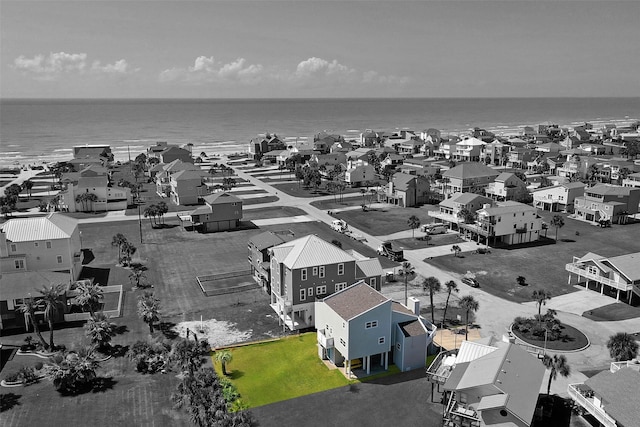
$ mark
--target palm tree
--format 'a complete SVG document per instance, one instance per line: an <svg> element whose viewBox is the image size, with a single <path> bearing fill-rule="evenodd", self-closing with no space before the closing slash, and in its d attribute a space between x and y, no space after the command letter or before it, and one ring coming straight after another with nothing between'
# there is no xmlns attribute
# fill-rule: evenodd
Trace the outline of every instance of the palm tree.
<svg viewBox="0 0 640 427"><path fill-rule="evenodd" d="M621 332L611 336L607 342L607 348L609 349L610 355L616 362L621 361L633 360L637 355L639 346L633 337L624 332Z"/></svg>
<svg viewBox="0 0 640 427"><path fill-rule="evenodd" d="M439 292L441 289L441 284L440 280L433 276L431 276L424 279L422 285L423 283L423 290L427 290L429 291L431 310L432 319L432 323L435 325L434 305L433 300L433 296L435 292Z"/></svg>
<svg viewBox="0 0 640 427"><path fill-rule="evenodd" d="M405 305L408 305L408 276L414 274L414 267L409 262L405 261L406 262L403 262L401 267L400 272L404 277L405 299Z"/></svg>
<svg viewBox="0 0 640 427"><path fill-rule="evenodd" d="M44 309L44 319L48 322L50 335L49 340L49 346L52 351L55 347L53 339L54 333L54 321L57 315L60 311L60 307L61 303L60 298L64 291L63 285L52 285L49 287L44 287L38 292L43 296L40 302Z"/></svg>
<svg viewBox="0 0 640 427"><path fill-rule="evenodd" d="M414 215L411 215L407 222L409 226L412 230L412 238L416 237L415 236L415 229L417 229L420 225L420 221L418 217Z"/></svg>
<svg viewBox="0 0 640 427"><path fill-rule="evenodd" d="M144 322L148 324L150 333L154 333L154 322L159 321L159 315L160 303L159 299L155 298L152 292L145 292L143 295L139 296L137 304L137 311L139 316Z"/></svg>
<svg viewBox="0 0 640 427"><path fill-rule="evenodd" d="M34 185L33 181L29 180L27 180L23 182L22 187L24 191L25 189L28 193L28 196L30 199L31 195L31 191Z"/></svg>
<svg viewBox="0 0 640 427"><path fill-rule="evenodd" d="M77 295L73 298L72 303L88 310L92 318L95 318L95 312L99 305L99 304L103 297L103 290L99 285L88 280L78 281L76 287Z"/></svg>
<svg viewBox="0 0 640 427"><path fill-rule="evenodd" d="M551 298L551 293L548 291L543 289L541 290L534 290L532 294L532 298L536 301L536 304L538 308L538 316L540 319L541 315L541 306L546 305L546 301L550 300Z"/></svg>
<svg viewBox="0 0 640 427"><path fill-rule="evenodd" d="M553 379L554 380L557 378L558 374L565 378L569 376L571 372L570 367L565 356L563 355L553 355L553 357L545 355L543 359L543 363L546 368L550 370L547 392L547 395L550 395L550 390Z"/></svg>
<svg viewBox="0 0 640 427"><path fill-rule="evenodd" d="M192 376L195 370L202 366L204 356L208 355L210 350L207 340L197 341L199 340L192 341L188 339L180 339L173 343L169 356L170 360L177 364L183 372L188 371Z"/></svg>
<svg viewBox="0 0 640 427"><path fill-rule="evenodd" d="M558 215L554 215L550 223L551 226L555 227L556 232L555 233L555 240L557 243L558 237L558 230L564 226L564 220L562 216Z"/></svg>
<svg viewBox="0 0 640 427"><path fill-rule="evenodd" d="M442 326L446 321L446 315L449 303L449 300L452 292L454 292L458 293L459 289L456 282L452 280L445 282L445 286L447 289L447 297L444 310L443 317Z"/></svg>
<svg viewBox="0 0 640 427"><path fill-rule="evenodd" d="M127 241L126 237L122 234L118 233L112 237L112 246L117 246L118 248L118 262L120 262L122 249L123 244Z"/></svg>
<svg viewBox="0 0 640 427"><path fill-rule="evenodd" d="M156 220L156 216L159 214L158 207L154 204L153 204L146 207L143 212L143 216L146 218L149 218L150 223L152 227L157 224ZM151 221L151 220L153 217L153 225Z"/></svg>
<svg viewBox="0 0 640 427"><path fill-rule="evenodd" d="M146 277L144 271L146 270L141 266L137 266L132 269L132 271L129 275L129 279L136 288L149 287L146 283Z"/></svg>
<svg viewBox="0 0 640 427"><path fill-rule="evenodd" d="M101 312L99 312L94 317L90 318L84 326L85 334L90 341L94 345L99 349L106 347L117 332L115 332L116 325L110 322L108 316Z"/></svg>
<svg viewBox="0 0 640 427"><path fill-rule="evenodd" d="M223 372L223 375L228 375L227 371L226 370L226 365L231 362L233 358L232 353L228 350L223 350L216 352L215 359L215 360L221 363L221 367Z"/></svg>
<svg viewBox="0 0 640 427"><path fill-rule="evenodd" d="M454 245L451 247L451 251L455 254L454 255L456 258L461 251L461 250L460 246L456 245Z"/></svg>
<svg viewBox="0 0 640 427"><path fill-rule="evenodd" d="M127 266L131 264L132 259L132 255L136 252L137 248L131 243L127 241L122 246L122 251L121 255L120 262L123 266Z"/></svg>
<svg viewBox="0 0 640 427"><path fill-rule="evenodd" d="M38 323L36 319L36 311L40 309L39 303L33 300L34 299L30 296L23 299L23 304L19 307L19 311L24 314L25 324L26 329L28 330L30 325L33 327L34 331L42 344L44 348L48 348L48 344L44 339L40 331Z"/></svg>
<svg viewBox="0 0 640 427"><path fill-rule="evenodd" d="M473 311L475 313L479 308L479 304L472 295L467 295L462 297L459 302L459 306L465 310L465 340L468 340L469 312Z"/></svg>
<svg viewBox="0 0 640 427"><path fill-rule="evenodd" d="M92 193L85 193L85 197L87 201L91 203L91 210L94 211L94 203L99 200L98 199L97 195Z"/></svg>
<svg viewBox="0 0 640 427"><path fill-rule="evenodd" d="M157 213L160 217L162 220L163 225L164 223L164 216L169 210L168 206L164 201L160 201L157 205Z"/></svg>

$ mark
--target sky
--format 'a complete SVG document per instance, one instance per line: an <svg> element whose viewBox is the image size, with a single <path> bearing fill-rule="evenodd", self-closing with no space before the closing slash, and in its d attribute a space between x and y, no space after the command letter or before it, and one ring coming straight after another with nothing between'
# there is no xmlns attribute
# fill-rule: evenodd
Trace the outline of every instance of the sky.
<svg viewBox="0 0 640 427"><path fill-rule="evenodd" d="M292 98L329 97L617 97L640 96L640 1L402 1L310 1L230 1L86 0L64 1L0 0L0 98Z"/></svg>

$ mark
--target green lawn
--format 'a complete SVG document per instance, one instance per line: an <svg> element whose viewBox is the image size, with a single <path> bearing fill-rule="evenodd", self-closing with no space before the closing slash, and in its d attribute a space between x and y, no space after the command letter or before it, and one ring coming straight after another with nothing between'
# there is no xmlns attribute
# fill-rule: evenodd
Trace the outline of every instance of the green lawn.
<svg viewBox="0 0 640 427"><path fill-rule="evenodd" d="M348 380L337 370L329 370L319 358L317 352L315 333L307 333L271 342L257 344L231 349L233 356L233 360L228 366L229 375L241 395L242 400L251 407L255 407L331 389L349 384ZM221 375L220 366L216 362L216 369Z"/></svg>

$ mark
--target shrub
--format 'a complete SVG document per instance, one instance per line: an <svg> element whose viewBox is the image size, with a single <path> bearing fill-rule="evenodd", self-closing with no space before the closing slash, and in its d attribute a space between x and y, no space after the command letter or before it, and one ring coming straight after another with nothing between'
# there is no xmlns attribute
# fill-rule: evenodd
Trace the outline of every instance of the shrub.
<svg viewBox="0 0 640 427"><path fill-rule="evenodd" d="M169 351L171 347L164 341L153 339L148 341L138 341L132 345L127 354L128 357L134 362L136 371L143 373L148 373L152 374L165 369L169 360Z"/></svg>
<svg viewBox="0 0 640 427"><path fill-rule="evenodd" d="M14 383L22 381L22 379L20 375L20 371L9 374L4 377L4 381L10 383Z"/></svg>
<svg viewBox="0 0 640 427"><path fill-rule="evenodd" d="M43 367L43 363L41 362L37 362L34 366L35 369L37 370L41 370Z"/></svg>
<svg viewBox="0 0 640 427"><path fill-rule="evenodd" d="M96 372L98 365L94 358L94 348L90 346L82 347L77 351L61 351L49 359L50 363L45 366L47 377L52 381L54 386L58 391L71 393L75 393L91 385L96 376Z"/></svg>

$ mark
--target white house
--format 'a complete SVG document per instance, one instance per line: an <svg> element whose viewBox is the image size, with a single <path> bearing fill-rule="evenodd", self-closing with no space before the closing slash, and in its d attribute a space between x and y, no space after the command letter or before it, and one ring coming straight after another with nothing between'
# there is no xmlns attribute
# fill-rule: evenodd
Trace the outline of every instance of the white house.
<svg viewBox="0 0 640 427"><path fill-rule="evenodd" d="M575 198L584 195L585 184L581 182L568 182L563 184L549 187L545 187L533 190L533 206L539 209L553 212L557 211L568 212L572 211Z"/></svg>

